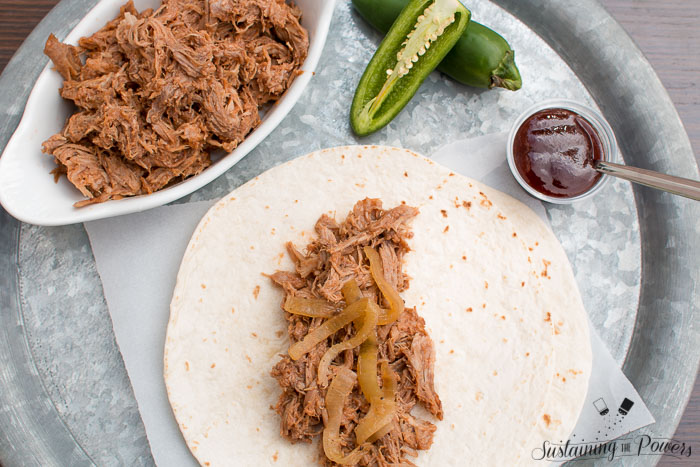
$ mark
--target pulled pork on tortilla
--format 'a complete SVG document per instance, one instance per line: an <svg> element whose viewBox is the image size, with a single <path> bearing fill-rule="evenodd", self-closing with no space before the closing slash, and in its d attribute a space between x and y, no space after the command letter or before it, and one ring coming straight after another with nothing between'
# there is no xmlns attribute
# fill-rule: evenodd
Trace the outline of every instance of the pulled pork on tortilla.
<svg viewBox="0 0 700 467"><path fill-rule="evenodd" d="M244 184L216 203L200 222L183 257L173 295L164 353L164 374L169 400L179 427L192 454L202 465L261 465L304 466L318 463L323 441L289 443L289 438L309 440L331 420L330 446L340 447L341 458L357 449L353 424L362 422L369 410L356 377L355 349L338 353L319 380L318 368L326 349L358 334L354 325L343 324L334 335L305 352L296 353L310 326L317 330L333 318L301 319L279 311L291 298L320 299L334 316L351 307L342 290L351 275L364 297L385 311L391 308L374 286L380 276L386 277L400 292L401 314L394 324L376 326L378 347L375 381L382 395L395 391L397 411L390 428L358 456L375 464L396 459L422 465L538 465L531 453L546 440L568 439L585 400L592 363L587 317L566 255L552 233L532 211L508 196L404 149L372 146L351 146L321 150L275 167ZM368 277L366 246L381 256L382 274ZM369 218L367 229L383 225L377 238L356 224ZM330 389L333 399L345 402L327 414ZM282 270L289 280L277 275L281 287L265 275ZM404 447L393 449L399 433ZM397 224L388 219L406 218Z"/></svg>
<svg viewBox="0 0 700 467"><path fill-rule="evenodd" d="M399 297L396 320L365 331L359 320L340 329L329 337L316 339L317 343L296 360L291 357L293 346L326 324L331 318L340 316L348 306L348 286L356 287L357 301L361 296L389 310L394 305L382 292L372 274L371 259L380 260L378 280L394 294L405 291L409 285L409 278L402 270L403 257L410 250L406 241L413 236L407 225L419 210L404 204L385 211L380 199L364 199L356 204L342 223L323 213L313 228L318 236L301 252L291 243L287 243L287 250L295 264L295 272L279 271L269 277L285 290L284 308L290 342L290 352L275 365L272 372L283 391L275 408L281 418L281 435L292 441L310 441L323 430L322 461L330 466L345 459L357 465L385 466L398 464L411 465L407 458L430 447L436 427L429 421L414 416L410 413L418 402L437 419L443 419L442 405L434 387L435 349L416 308L405 308ZM325 442L330 435L325 432L333 424L329 417L327 375L336 379L341 368L352 371L359 381L341 402L343 408L335 446ZM386 363L396 386L386 401L392 406L378 423L377 402L372 400L372 389L362 385L377 382L377 360ZM338 356L330 369L327 354ZM328 310L327 316L304 316L324 311ZM335 346L341 346L342 352L330 350ZM362 358L371 362L368 366Z"/></svg>

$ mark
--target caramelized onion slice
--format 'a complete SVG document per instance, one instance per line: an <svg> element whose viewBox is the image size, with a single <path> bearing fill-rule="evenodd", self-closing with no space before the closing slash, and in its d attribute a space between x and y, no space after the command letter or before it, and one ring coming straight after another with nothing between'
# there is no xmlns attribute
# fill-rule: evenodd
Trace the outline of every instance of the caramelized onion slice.
<svg viewBox="0 0 700 467"><path fill-rule="evenodd" d="M345 301L348 305L364 297L363 296L361 290L357 284L356 280L353 278L346 282L341 289L343 296ZM388 311L382 308L379 308L379 313L378 324L384 324L388 323Z"/></svg>
<svg viewBox="0 0 700 467"><path fill-rule="evenodd" d="M332 381L328 389L325 400L328 415L327 422L323 431L323 446L325 455L332 461L342 465L347 465L356 464L365 451L366 445L359 445L347 455L343 456L341 448L340 427L345 400L352 390L356 378L356 374L347 368L341 367Z"/></svg>
<svg viewBox="0 0 700 467"><path fill-rule="evenodd" d="M366 245L363 250L370 263L370 272L375 282L390 306L386 316L381 318L377 323L381 325L392 323L397 320L399 315L404 310L404 303L397 290L392 287L384 277L381 259L377 251Z"/></svg>
<svg viewBox="0 0 700 467"><path fill-rule="evenodd" d="M381 390L378 383L377 376L377 360L378 350L376 332L376 328L370 334L365 341L361 344L358 358L357 367L358 380L360 388L365 398L371 403L382 396Z"/></svg>
<svg viewBox="0 0 700 467"><path fill-rule="evenodd" d="M356 321L359 327L353 337L342 342L335 344L327 350L319 362L318 375L318 384L322 387L326 387L330 364L340 352L355 348L364 342L370 335L375 333L375 328L377 323L380 307L365 297L351 304L348 308L359 304L362 310L362 314Z"/></svg>
<svg viewBox="0 0 700 467"><path fill-rule="evenodd" d="M362 293L355 279L353 278L348 281L344 283L341 289L344 299L347 305L349 305L359 300L363 297Z"/></svg>
<svg viewBox="0 0 700 467"><path fill-rule="evenodd" d="M365 298L346 307L342 312L326 321L320 326L305 336L304 339L290 346L289 350L289 354L292 360L297 360L319 343L327 338L334 333L362 315L366 305L370 300Z"/></svg>
<svg viewBox="0 0 700 467"><path fill-rule="evenodd" d="M368 443L373 443L381 438L387 434L394 428L394 424L393 420L390 422L378 431L368 438Z"/></svg>
<svg viewBox="0 0 700 467"><path fill-rule="evenodd" d="M290 313L310 317L316 317L329 318L335 315L337 310L337 307L327 300L318 298L304 298L291 296L286 299L283 308L284 310Z"/></svg>
<svg viewBox="0 0 700 467"><path fill-rule="evenodd" d="M392 424L396 413L396 405L395 401L396 383L392 373L387 362L385 360L381 365L382 379L383 383L382 394L380 398L371 401L370 409L367 414L358 424L355 429L356 441L358 445L364 443L376 434L378 435L375 439L387 433L392 428L386 429L386 426Z"/></svg>

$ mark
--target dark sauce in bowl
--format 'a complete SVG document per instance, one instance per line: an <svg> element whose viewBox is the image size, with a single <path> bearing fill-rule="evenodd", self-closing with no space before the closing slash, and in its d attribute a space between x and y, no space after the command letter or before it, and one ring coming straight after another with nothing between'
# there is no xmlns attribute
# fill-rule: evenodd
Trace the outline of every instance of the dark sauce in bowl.
<svg viewBox="0 0 700 467"><path fill-rule="evenodd" d="M579 196L594 187L603 176L593 168L595 160L605 160L605 151L598 132L584 117L570 110L561 108L551 108L538 111L525 120L516 132L512 147L513 159L518 172L525 182L535 190L545 195L558 198L567 198Z"/></svg>

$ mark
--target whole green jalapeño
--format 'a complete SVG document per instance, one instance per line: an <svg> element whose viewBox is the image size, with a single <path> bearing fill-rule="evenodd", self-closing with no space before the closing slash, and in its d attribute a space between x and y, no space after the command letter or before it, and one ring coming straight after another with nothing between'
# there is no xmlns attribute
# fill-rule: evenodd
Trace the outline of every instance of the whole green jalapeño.
<svg viewBox="0 0 700 467"><path fill-rule="evenodd" d="M426 77L433 71L458 40L469 23L470 13L458 0L411 0L401 12L367 66L356 89L350 112L350 121L354 132L360 136L368 135L382 128L392 120L410 100Z"/></svg>

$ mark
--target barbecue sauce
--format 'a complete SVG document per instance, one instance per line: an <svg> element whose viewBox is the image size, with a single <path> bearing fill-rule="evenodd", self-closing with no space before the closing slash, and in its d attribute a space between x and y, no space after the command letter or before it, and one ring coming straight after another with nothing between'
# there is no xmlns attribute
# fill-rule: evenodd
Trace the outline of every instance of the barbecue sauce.
<svg viewBox="0 0 700 467"><path fill-rule="evenodd" d="M593 168L595 161L604 159L604 149L599 135L590 123L580 115L567 109L553 108L539 111L528 118L520 127L516 133L513 145L514 162L519 173L526 183L539 192L552 197L565 198L581 195L593 187L602 175Z"/></svg>

